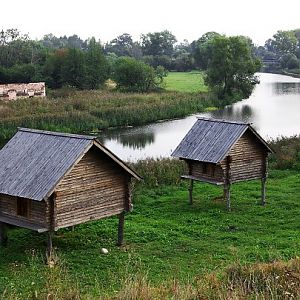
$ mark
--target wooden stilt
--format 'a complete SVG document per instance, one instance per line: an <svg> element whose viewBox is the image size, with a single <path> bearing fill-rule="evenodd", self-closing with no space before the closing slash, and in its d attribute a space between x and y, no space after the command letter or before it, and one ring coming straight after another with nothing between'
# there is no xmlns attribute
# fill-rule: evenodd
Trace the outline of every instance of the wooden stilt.
<svg viewBox="0 0 300 300"><path fill-rule="evenodd" d="M266 203L265 198L266 200L266 178L264 178L266 177L262 178L261 183L261 204L263 207Z"/></svg>
<svg viewBox="0 0 300 300"><path fill-rule="evenodd" d="M52 239L53 233L54 232L50 231L48 232L47 233L47 254L48 258L51 258L52 256L53 250L53 246Z"/></svg>
<svg viewBox="0 0 300 300"><path fill-rule="evenodd" d="M226 202L227 210L230 211L231 211L231 206L230 191L230 184L227 184L226 187Z"/></svg>
<svg viewBox="0 0 300 300"><path fill-rule="evenodd" d="M120 246L123 244L124 230L125 213L126 212L121 212L123 213L119 214L119 218L118 231L118 240L117 245Z"/></svg>
<svg viewBox="0 0 300 300"><path fill-rule="evenodd" d="M0 223L0 246L4 246L4 248L7 244L8 239L7 234L7 227L5 223L1 222Z"/></svg>
<svg viewBox="0 0 300 300"><path fill-rule="evenodd" d="M193 203L193 188L194 180L192 179L190 180L189 193L189 204L192 205Z"/></svg>
<svg viewBox="0 0 300 300"><path fill-rule="evenodd" d="M230 165L232 161L231 156L227 156L226 161L226 175L224 189L224 193L226 197L226 202L227 210L230 211L231 211L231 201L230 197L231 195L230 191L231 175L231 167Z"/></svg>

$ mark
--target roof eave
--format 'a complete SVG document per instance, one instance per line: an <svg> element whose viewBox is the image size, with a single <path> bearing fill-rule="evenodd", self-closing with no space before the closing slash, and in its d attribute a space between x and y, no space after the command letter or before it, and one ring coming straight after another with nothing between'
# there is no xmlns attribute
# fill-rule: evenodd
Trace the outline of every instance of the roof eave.
<svg viewBox="0 0 300 300"><path fill-rule="evenodd" d="M93 142L94 145L107 155L120 166L128 173L133 177L139 181L143 179L141 176L140 176L124 162L112 152L107 148L103 145L102 145L98 139L95 139Z"/></svg>
<svg viewBox="0 0 300 300"><path fill-rule="evenodd" d="M275 153L275 150L270 147L270 146L258 133L250 124L249 127L249 128L251 131L260 141L267 149L270 153Z"/></svg>

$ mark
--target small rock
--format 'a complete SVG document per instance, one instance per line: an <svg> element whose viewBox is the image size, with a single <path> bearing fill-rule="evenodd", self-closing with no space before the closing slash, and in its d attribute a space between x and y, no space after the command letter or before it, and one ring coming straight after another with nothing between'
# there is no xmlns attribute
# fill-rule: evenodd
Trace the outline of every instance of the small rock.
<svg viewBox="0 0 300 300"><path fill-rule="evenodd" d="M100 252L103 254L108 254L108 250L105 248L101 248Z"/></svg>

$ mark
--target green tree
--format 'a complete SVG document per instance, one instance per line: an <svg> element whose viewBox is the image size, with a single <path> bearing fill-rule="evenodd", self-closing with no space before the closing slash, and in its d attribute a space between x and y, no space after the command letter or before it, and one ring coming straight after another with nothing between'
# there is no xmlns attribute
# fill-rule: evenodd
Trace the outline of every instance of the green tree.
<svg viewBox="0 0 300 300"><path fill-rule="evenodd" d="M141 42L142 50L144 55L149 55L158 56L165 55L170 56L173 54L174 50L174 45L177 41L176 37L169 31L167 30L163 30L165 31L150 33L141 36Z"/></svg>
<svg viewBox="0 0 300 300"><path fill-rule="evenodd" d="M216 37L220 37L220 34L216 32L208 32L203 35L195 42L194 46L194 50L193 54L195 62L197 66L198 67L203 70L206 70L208 66L212 49L211 50L212 46L211 41Z"/></svg>
<svg viewBox="0 0 300 300"><path fill-rule="evenodd" d="M215 36L211 42L210 40L211 53L209 59L209 63L206 75L206 82L217 94L220 99L222 99L235 96L237 94L242 97L248 97L251 93L254 86L258 81L254 74L260 69L261 65L260 60L253 57L249 44L244 38L238 37Z"/></svg>
<svg viewBox="0 0 300 300"><path fill-rule="evenodd" d="M296 55L292 54L286 54L282 56L280 60L281 67L284 69L298 69L300 64L299 60L297 59Z"/></svg>
<svg viewBox="0 0 300 300"><path fill-rule="evenodd" d="M278 31L273 37L273 38L267 41L269 45L268 46L271 51L273 51L280 57L286 54L296 54L298 45L298 40L296 36L294 31Z"/></svg>
<svg viewBox="0 0 300 300"><path fill-rule="evenodd" d="M45 61L46 53L45 49L39 42L33 41L29 39L28 35L23 35L16 29L9 29L0 31L0 66L9 68L16 65L31 64L43 64Z"/></svg>
<svg viewBox="0 0 300 300"><path fill-rule="evenodd" d="M160 81L158 78L154 68L148 65L141 61L128 57L120 57L115 63L114 70L112 76L113 79L116 83L118 88L124 91L137 92L147 92L154 89L158 88ZM163 71L160 68L159 72ZM161 73L158 75L161 76Z"/></svg>
<svg viewBox="0 0 300 300"><path fill-rule="evenodd" d="M82 51L75 48L70 48L72 49L68 49L67 53L63 62L61 69L61 73L62 83L69 86L74 87L81 89L83 89L85 84L85 80L86 70L85 66L84 55Z"/></svg>
<svg viewBox="0 0 300 300"><path fill-rule="evenodd" d="M107 61L103 53L102 48L100 44L96 42L95 38L92 38L89 42L87 51L85 54L85 69L84 73L86 74L85 83L85 88L91 89L95 89L99 88L99 86L104 84L104 82L108 79L109 71L109 66Z"/></svg>
<svg viewBox="0 0 300 300"><path fill-rule="evenodd" d="M68 49L59 49L48 54L46 60L42 73L47 86L54 89L61 88L64 83L62 75L62 67L66 58L68 53Z"/></svg>
<svg viewBox="0 0 300 300"><path fill-rule="evenodd" d="M127 33L124 33L111 41L105 45L105 49L106 53L114 53L118 56L129 56L137 58L141 58L142 56L142 52L141 47L138 43L134 42L131 35Z"/></svg>

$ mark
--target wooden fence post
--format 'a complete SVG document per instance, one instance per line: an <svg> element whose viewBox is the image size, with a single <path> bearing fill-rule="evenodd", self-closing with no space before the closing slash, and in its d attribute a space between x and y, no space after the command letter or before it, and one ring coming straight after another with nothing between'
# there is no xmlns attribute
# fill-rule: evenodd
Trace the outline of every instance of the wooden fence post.
<svg viewBox="0 0 300 300"><path fill-rule="evenodd" d="M6 246L7 244L8 239L7 232L7 227L5 223L1 222L0 223L0 246Z"/></svg>
<svg viewBox="0 0 300 300"><path fill-rule="evenodd" d="M124 232L125 213L124 210L123 212L119 214L119 218L118 231L118 240L117 245L120 246L123 244Z"/></svg>

